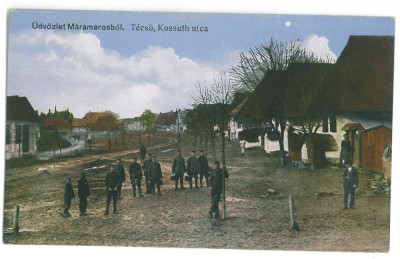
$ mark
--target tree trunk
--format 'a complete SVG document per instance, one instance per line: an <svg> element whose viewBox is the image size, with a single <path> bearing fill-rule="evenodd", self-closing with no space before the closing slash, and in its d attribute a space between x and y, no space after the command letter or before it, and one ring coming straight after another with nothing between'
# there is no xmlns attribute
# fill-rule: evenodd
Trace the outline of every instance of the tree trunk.
<svg viewBox="0 0 400 259"><path fill-rule="evenodd" d="M315 162L314 145L313 141L312 134L308 134L308 136L306 138L306 145L307 149L308 163L310 163L315 169Z"/></svg>
<svg viewBox="0 0 400 259"><path fill-rule="evenodd" d="M225 179L225 172L224 170L223 177L223 218L221 219L225 220L226 218L226 195L225 188L226 190ZM225 139L224 132L222 129L220 135L221 133L222 147L222 162L223 168L225 171L226 166L225 159Z"/></svg>
<svg viewBox="0 0 400 259"><path fill-rule="evenodd" d="M207 156L208 146L208 140L209 138L207 134L205 137L205 146L204 151L206 156Z"/></svg>
<svg viewBox="0 0 400 259"><path fill-rule="evenodd" d="M198 150L197 149L197 136L198 135L194 134L194 151Z"/></svg>
<svg viewBox="0 0 400 259"><path fill-rule="evenodd" d="M215 140L215 136L213 136L215 135L211 136L211 139L213 151L213 161L216 161L216 149Z"/></svg>
<svg viewBox="0 0 400 259"><path fill-rule="evenodd" d="M108 151L111 151L111 136L109 132L108 135Z"/></svg>
<svg viewBox="0 0 400 259"><path fill-rule="evenodd" d="M202 148L202 146L203 142L202 144L203 140L203 135L200 135L199 140L199 148L201 151Z"/></svg>
<svg viewBox="0 0 400 259"><path fill-rule="evenodd" d="M221 131L220 135L221 133L222 153L222 164L225 165L225 141L224 131L222 129Z"/></svg>

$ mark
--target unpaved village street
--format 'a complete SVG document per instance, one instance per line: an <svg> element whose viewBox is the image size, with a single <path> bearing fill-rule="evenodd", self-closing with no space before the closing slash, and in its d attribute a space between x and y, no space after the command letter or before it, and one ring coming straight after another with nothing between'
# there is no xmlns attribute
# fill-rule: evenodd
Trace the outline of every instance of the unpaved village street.
<svg viewBox="0 0 400 259"><path fill-rule="evenodd" d="M360 172L359 186L356 191L355 209L342 210L342 189L341 185L342 169L335 167L329 167L312 171L280 166L278 157L268 155L260 149L249 149L244 157L240 156L238 142L227 141L227 166L230 176L226 183L226 220L208 218L208 211L210 204L210 189L206 187L196 189L174 190L174 183L169 180L173 160L176 154L176 139L167 134L158 133L158 146L151 150L158 155L163 172L162 196L154 195L133 198L127 170L130 158L137 153L137 147L128 150L109 153L78 156L36 166L5 170L5 205L3 233L3 243L10 244L119 246L150 247L206 248L281 250L388 252L389 246L390 196L375 194L370 188L370 179L374 177L368 173ZM119 209L119 214L103 216L105 208L105 196L104 179L108 169L104 167L118 157L122 157L128 179L124 184ZM79 173L86 170L91 192L87 216L79 217L78 198L73 199L70 218L62 218L60 214L63 202L63 184L66 177L71 176L76 195ZM289 194L293 196L300 232L291 230L290 225L288 198ZM13 212L16 204L20 205L20 223L21 231L19 235L11 234ZM183 136L182 153L186 160L193 145L188 136ZM277 192L271 195L266 192L271 188ZM208 158L211 165L212 157L209 147ZM218 158L220 146L217 145ZM222 212L222 201L219 208Z"/></svg>

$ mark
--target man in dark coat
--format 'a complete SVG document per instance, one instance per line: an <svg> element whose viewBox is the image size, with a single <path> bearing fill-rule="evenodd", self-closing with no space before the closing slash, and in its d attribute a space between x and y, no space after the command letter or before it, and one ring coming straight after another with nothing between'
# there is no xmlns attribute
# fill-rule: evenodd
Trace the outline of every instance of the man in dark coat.
<svg viewBox="0 0 400 259"><path fill-rule="evenodd" d="M105 179L106 193L107 202L106 203L106 210L104 214L104 215L108 215L109 213L109 207L112 199L114 208L113 213L115 214L119 213L117 211L117 189L120 184L120 174L116 171L116 167L115 165L111 165L110 167L111 171L107 174Z"/></svg>
<svg viewBox="0 0 400 259"><path fill-rule="evenodd" d="M146 194L150 194L150 181L148 175L148 171L149 167L152 162L152 154L148 153L147 155L147 159L144 161L143 168L146 184Z"/></svg>
<svg viewBox="0 0 400 259"><path fill-rule="evenodd" d="M228 179L229 175L227 171L225 165L223 171L220 167L220 165L219 161L215 161L214 164L213 170L211 174L210 182L211 186L211 206L209 212L209 217L212 218L218 218L219 216L219 202L221 198L221 194L223 189L223 185L224 177Z"/></svg>
<svg viewBox="0 0 400 259"><path fill-rule="evenodd" d="M198 176L200 171L200 167L198 159L195 155L195 151L192 151L190 156L187 162L187 172L189 177L189 181L190 189L192 189L192 179L194 176L195 180L195 188L199 188L198 185Z"/></svg>
<svg viewBox="0 0 400 259"><path fill-rule="evenodd" d="M172 174L176 175L175 176L175 190L179 189L178 188L178 180L180 183L180 189L185 189L185 187L183 185L183 176L186 170L185 160L184 159L181 154L181 152L179 149L177 157L174 160L172 168Z"/></svg>
<svg viewBox="0 0 400 259"><path fill-rule="evenodd" d="M140 151L141 163L143 163L146 156L147 151L146 150L145 146L142 142L140 148L140 149L139 153Z"/></svg>
<svg viewBox="0 0 400 259"><path fill-rule="evenodd" d="M155 194L155 186L157 186L157 194L160 195L161 195L160 187L161 183L162 174L161 167L160 163L157 161L157 157L156 156L152 156L153 160L149 167L148 172L149 175L148 176L150 180L150 185L151 183L150 189L151 193Z"/></svg>
<svg viewBox="0 0 400 259"><path fill-rule="evenodd" d="M350 162L351 148L351 143L348 137L348 134L344 134L343 136L344 138L341 144L340 158L339 158L341 167L342 166L343 167L347 166L345 165Z"/></svg>
<svg viewBox="0 0 400 259"><path fill-rule="evenodd" d="M122 199L121 193L122 187L123 182L126 180L124 166L121 161L121 158L118 158L116 161L116 171L119 173L120 177L120 183L117 189L117 198Z"/></svg>
<svg viewBox="0 0 400 259"><path fill-rule="evenodd" d="M137 163L137 157L133 157L133 161L131 162L129 166L129 170L130 180L132 185L133 191L133 197L136 197L136 186L137 188L139 193L139 197L143 197L143 195L141 189L141 183L143 176L141 167L139 163Z"/></svg>
<svg viewBox="0 0 400 259"><path fill-rule="evenodd" d="M71 178L69 177L67 177L64 189L64 193L63 197L64 199L64 211L60 214L64 217L70 217L71 215L69 212L70 207L72 198L75 198L75 193L74 195L73 187L71 183Z"/></svg>
<svg viewBox="0 0 400 259"><path fill-rule="evenodd" d="M352 163L347 163L343 176L343 209L347 209L348 207L353 208L355 199L355 190L358 184L358 175L357 170L350 164Z"/></svg>
<svg viewBox="0 0 400 259"><path fill-rule="evenodd" d="M209 166L208 161L205 155L203 150L200 151L200 156L198 157L200 172L200 187L203 187L203 175L205 178L207 187L209 187L209 175L210 177L209 170Z"/></svg>
<svg viewBox="0 0 400 259"><path fill-rule="evenodd" d="M87 199L90 194L90 190L88 182L86 178L86 174L83 172L81 173L81 177L78 181L78 192L79 202L80 216L82 216L87 215L86 211L87 207Z"/></svg>

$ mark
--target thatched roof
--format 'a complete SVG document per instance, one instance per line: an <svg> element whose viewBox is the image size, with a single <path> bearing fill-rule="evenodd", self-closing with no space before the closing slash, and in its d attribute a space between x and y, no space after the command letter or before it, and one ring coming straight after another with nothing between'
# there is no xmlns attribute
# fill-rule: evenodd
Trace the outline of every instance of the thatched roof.
<svg viewBox="0 0 400 259"><path fill-rule="evenodd" d="M75 118L72 120L72 127L85 127L85 125L83 119L79 119Z"/></svg>
<svg viewBox="0 0 400 259"><path fill-rule="evenodd" d="M84 116L83 121L84 119L84 123L90 130L99 131L104 131L119 130L121 129L120 125L118 121L111 113L105 112L89 112Z"/></svg>
<svg viewBox="0 0 400 259"><path fill-rule="evenodd" d="M350 36L348 42L331 72L320 86L318 92L313 101L312 109L327 113L332 112L336 113L357 112L392 112L393 98L394 48L394 36Z"/></svg>
<svg viewBox="0 0 400 259"><path fill-rule="evenodd" d="M154 124L159 125L166 126L175 125L177 122L177 113L172 111L170 112L164 113L160 113L156 120Z"/></svg>
<svg viewBox="0 0 400 259"><path fill-rule="evenodd" d="M289 65L287 72L287 81L285 101L285 115L289 117L300 117L309 116L309 112L313 98L315 97L320 85L335 65L327 63L293 63Z"/></svg>
<svg viewBox="0 0 400 259"><path fill-rule="evenodd" d="M285 70L279 70L275 71L268 71L263 79L258 86L251 95L237 114L235 118L260 119L264 119L277 114L282 114L284 106L284 102L286 85L287 71Z"/></svg>
<svg viewBox="0 0 400 259"><path fill-rule="evenodd" d="M107 113L103 112L87 112L83 118L84 122L87 127L90 127L95 124L97 120L101 117L103 117L107 116Z"/></svg>
<svg viewBox="0 0 400 259"><path fill-rule="evenodd" d="M236 116L236 115L240 110L246 102L251 95L251 93L247 91L240 91L236 92L230 105L230 106L232 110L230 114L232 116Z"/></svg>
<svg viewBox="0 0 400 259"><path fill-rule="evenodd" d="M120 125L115 117L110 114L106 115L108 116L103 117L99 117L95 123L92 128L92 130L99 131L108 131L119 130L121 129Z"/></svg>
<svg viewBox="0 0 400 259"><path fill-rule="evenodd" d="M20 97L17 95L13 96L7 96L7 115L6 120L11 120L28 121L35 122L39 121L39 118L37 114L26 97Z"/></svg>
<svg viewBox="0 0 400 259"><path fill-rule="evenodd" d="M66 119L62 118L51 118L43 121L43 126L45 129L49 129L61 131L68 131L71 129L71 125L68 123Z"/></svg>

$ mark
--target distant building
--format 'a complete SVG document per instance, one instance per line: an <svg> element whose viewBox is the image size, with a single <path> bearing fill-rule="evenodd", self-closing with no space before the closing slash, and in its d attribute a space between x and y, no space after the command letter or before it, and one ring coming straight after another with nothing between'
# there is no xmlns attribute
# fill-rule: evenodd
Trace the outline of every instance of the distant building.
<svg viewBox="0 0 400 259"><path fill-rule="evenodd" d="M62 137L66 139L71 137L71 126L67 121L66 119L62 118L51 118L43 121L42 125L42 129L44 130L51 131L57 131L60 135Z"/></svg>
<svg viewBox="0 0 400 259"><path fill-rule="evenodd" d="M113 114L106 112L88 112L83 118L84 123L88 130L88 139L100 138L110 136L110 135L115 136L119 135L121 131L121 127L118 121Z"/></svg>
<svg viewBox="0 0 400 259"><path fill-rule="evenodd" d="M127 132L135 131L138 132L143 132L144 130L144 123L141 117L137 117L133 118L121 119L120 122L121 127Z"/></svg>
<svg viewBox="0 0 400 259"><path fill-rule="evenodd" d="M232 140L237 140L239 132L243 130L246 126L246 120L235 119L235 117L246 102L250 96L252 94L249 92L241 91L237 91L239 92L236 92L232 101L230 105L232 109L230 116L231 116L229 123L229 138Z"/></svg>
<svg viewBox="0 0 400 259"><path fill-rule="evenodd" d="M163 113L159 113L155 120L154 125L153 123L153 128L158 131L174 132L178 132L178 124L179 126L179 132L181 133L186 132L186 127L184 123L184 119L186 114L186 110L183 111L179 109L177 112L171 111L172 112Z"/></svg>
<svg viewBox="0 0 400 259"><path fill-rule="evenodd" d="M242 130L254 128L262 129L257 146L261 146L268 153L280 151L279 139L276 131L272 130L272 125L268 122L272 118L283 118L284 102L286 91L286 87L287 71L283 70L279 70L275 71L268 71L257 87L247 99L235 116L235 120L243 122ZM287 126L283 134L284 151L288 151L288 141Z"/></svg>
<svg viewBox="0 0 400 259"><path fill-rule="evenodd" d="M86 137L88 133L88 128L87 128L83 119L77 119L77 118L72 120L72 127L71 132L73 137L75 141L81 140L85 140Z"/></svg>
<svg viewBox="0 0 400 259"><path fill-rule="evenodd" d="M37 114L26 97L12 96L8 96L7 99L6 131L6 140L5 155L6 159L15 157L19 157L25 154L35 153L37 150L37 140L40 134L39 124L38 126L39 118Z"/></svg>

